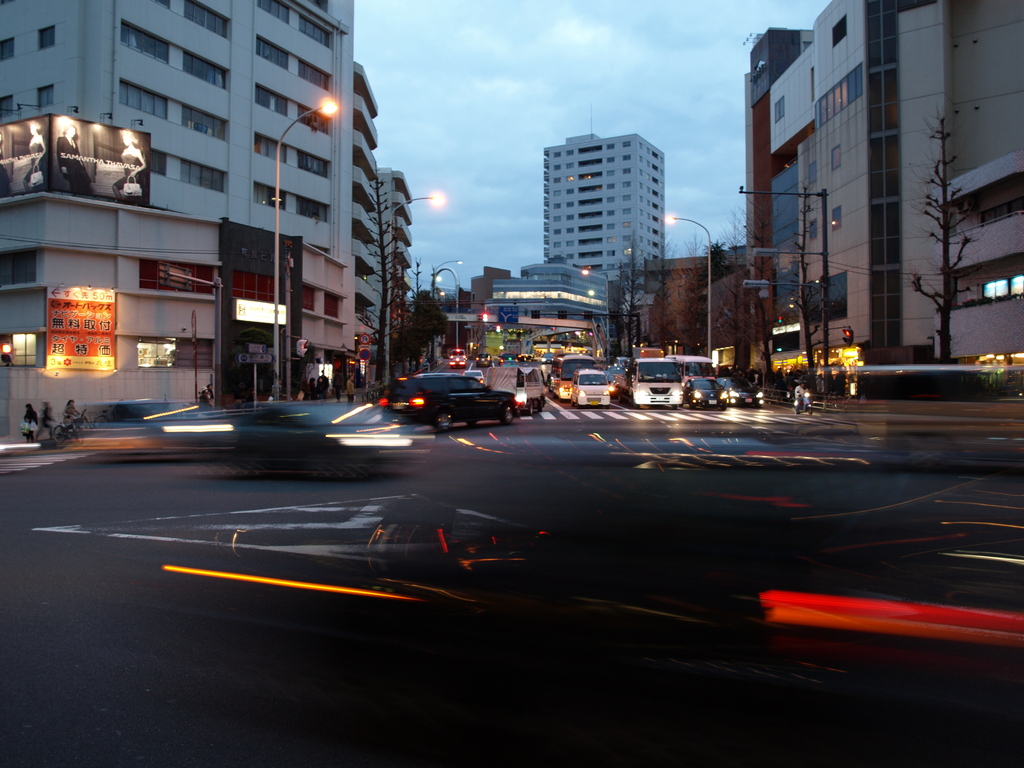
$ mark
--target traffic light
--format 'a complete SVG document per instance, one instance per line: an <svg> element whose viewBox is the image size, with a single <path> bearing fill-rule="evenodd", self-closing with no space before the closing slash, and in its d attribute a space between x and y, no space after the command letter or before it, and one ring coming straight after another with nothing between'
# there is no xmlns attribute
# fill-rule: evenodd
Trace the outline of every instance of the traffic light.
<svg viewBox="0 0 1024 768"><path fill-rule="evenodd" d="M853 346L853 330L849 328L845 328L842 330L844 343L847 346Z"/></svg>
<svg viewBox="0 0 1024 768"><path fill-rule="evenodd" d="M13 362L14 349L13 344L5 342L0 345L0 362L5 365L10 366Z"/></svg>
<svg viewBox="0 0 1024 768"><path fill-rule="evenodd" d="M308 340L299 338L296 342L296 354L300 357L304 356L308 349Z"/></svg>
<svg viewBox="0 0 1024 768"><path fill-rule="evenodd" d="M781 325L782 323L783 325L784 320L783 316L778 316L776 322Z"/></svg>

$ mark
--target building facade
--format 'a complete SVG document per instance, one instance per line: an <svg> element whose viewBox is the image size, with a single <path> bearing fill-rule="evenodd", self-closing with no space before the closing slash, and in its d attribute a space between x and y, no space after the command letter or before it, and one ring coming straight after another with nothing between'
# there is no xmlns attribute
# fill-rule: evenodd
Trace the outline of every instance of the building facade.
<svg viewBox="0 0 1024 768"><path fill-rule="evenodd" d="M592 134L567 138L565 144L544 148L543 187L544 262L590 269L614 278L621 264L633 257L633 263L642 265L647 258L659 258L664 254L665 180L665 158L663 152L637 134L604 139Z"/></svg>
<svg viewBox="0 0 1024 768"><path fill-rule="evenodd" d="M0 10L0 200L0 340L12 342L17 352L0 390L0 414L13 413L31 401L110 400L146 397L188 398L211 381L226 400L255 379L257 397L271 394L273 366L237 362L255 340L273 348L275 327L282 369L296 372L293 392L310 367L347 372L359 332L356 257L364 245L353 233L376 173L375 103L362 68L352 60L353 0L206 0L105 0L76 4L71 14L61 0L8 0ZM47 304L61 288L110 291L114 319L100 366L85 367L68 344L55 348L54 309ZM328 101L340 106L332 116L317 110ZM35 183L39 158L45 183Z"/></svg>
<svg viewBox="0 0 1024 768"><path fill-rule="evenodd" d="M960 205L953 232L954 245L968 232L970 257L962 266L959 304L1003 291L1012 296L1024 246L1018 227L1022 176L1015 160L1024 146L1019 120L1024 111L1024 71L1011 63L1024 40L1024 5L998 0L834 0L816 19L811 31L770 29L754 44L747 84L747 191L765 193L748 195L748 224L752 247L776 250L778 274L794 273L795 254L803 251L811 281L829 275L829 362L893 363L923 361L938 353L936 305L914 285L933 292L942 281L935 241L942 234L928 214L927 196L936 193L935 174L942 150L937 134L947 133L946 189ZM1016 337L967 342L968 311L953 311L954 356L963 360L1024 353L1024 327L1018 321ZM1020 308L1008 303L983 311L1011 313ZM853 345L843 345L841 329L852 330ZM775 362L802 362L783 352Z"/></svg>

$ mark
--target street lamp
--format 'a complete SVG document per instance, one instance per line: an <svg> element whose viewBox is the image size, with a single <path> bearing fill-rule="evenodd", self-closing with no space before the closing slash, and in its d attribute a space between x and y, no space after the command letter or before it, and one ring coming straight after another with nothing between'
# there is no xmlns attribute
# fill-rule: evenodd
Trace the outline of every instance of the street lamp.
<svg viewBox="0 0 1024 768"><path fill-rule="evenodd" d="M455 281L456 290L455 297L455 312L458 313L460 308L461 292L459 277L455 271L443 265L432 270L432 293L436 290L437 284L440 280L440 272L447 272L451 274ZM459 337L459 321L456 319L455 324L456 336L455 334L456 348L461 348ZM443 263L448 263L463 264L461 260L445 262Z"/></svg>
<svg viewBox="0 0 1024 768"><path fill-rule="evenodd" d="M684 221L695 225L701 228L707 235L708 240L707 253L707 355L710 359L712 355L711 343L712 345L712 314L711 305L712 283L712 255L711 236L709 231L701 224L693 220L674 216L668 216L664 219L666 224L671 224L677 221Z"/></svg>
<svg viewBox="0 0 1024 768"><path fill-rule="evenodd" d="M275 360L273 390L276 401L280 399L280 367L282 363L280 352L280 331L279 304L281 299L280 290L280 214L281 192L280 188L281 164L281 153L283 141L289 130L302 119L316 112L329 117L338 111L339 105L332 101L326 101L318 107L299 114L286 128L277 141L275 163L275 188L274 203L275 211L274 234L274 342L273 347ZM290 392L286 394L290 397Z"/></svg>

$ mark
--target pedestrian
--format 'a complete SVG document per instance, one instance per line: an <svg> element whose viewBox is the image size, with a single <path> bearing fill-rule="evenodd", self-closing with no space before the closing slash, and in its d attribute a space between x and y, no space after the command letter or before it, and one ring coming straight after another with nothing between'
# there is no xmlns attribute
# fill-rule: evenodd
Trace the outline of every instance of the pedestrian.
<svg viewBox="0 0 1024 768"><path fill-rule="evenodd" d="M209 410L212 408L213 398L212 387L208 385L200 392L199 399L199 410Z"/></svg>
<svg viewBox="0 0 1024 768"><path fill-rule="evenodd" d="M346 388L347 400L349 403L353 403L355 399L355 383L353 377L348 377L346 384Z"/></svg>
<svg viewBox="0 0 1024 768"><path fill-rule="evenodd" d="M42 418L40 423L43 429L47 430L48 435L52 440L52 428L55 423L52 412L52 407L48 401L44 401L43 406Z"/></svg>
<svg viewBox="0 0 1024 768"><path fill-rule="evenodd" d="M25 414L21 423L21 428L22 434L26 437L26 441L30 443L35 442L36 432L38 429L39 419L36 412L31 404L27 404Z"/></svg>
<svg viewBox="0 0 1024 768"><path fill-rule="evenodd" d="M336 372L333 378L333 386L336 402L340 403L342 394L343 382L342 374L340 372Z"/></svg>

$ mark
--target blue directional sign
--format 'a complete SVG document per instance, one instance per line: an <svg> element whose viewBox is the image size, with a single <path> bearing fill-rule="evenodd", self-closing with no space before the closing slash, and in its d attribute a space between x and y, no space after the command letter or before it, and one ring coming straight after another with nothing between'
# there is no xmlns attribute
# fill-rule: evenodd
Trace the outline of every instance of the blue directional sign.
<svg viewBox="0 0 1024 768"><path fill-rule="evenodd" d="M260 353L249 354L245 353L240 353L235 355L236 362L240 364L257 364L274 363L274 355L267 353L260 354Z"/></svg>
<svg viewBox="0 0 1024 768"><path fill-rule="evenodd" d="M519 319L519 309L517 305L510 306L502 306L498 308L498 322L504 324L510 324L517 323Z"/></svg>

